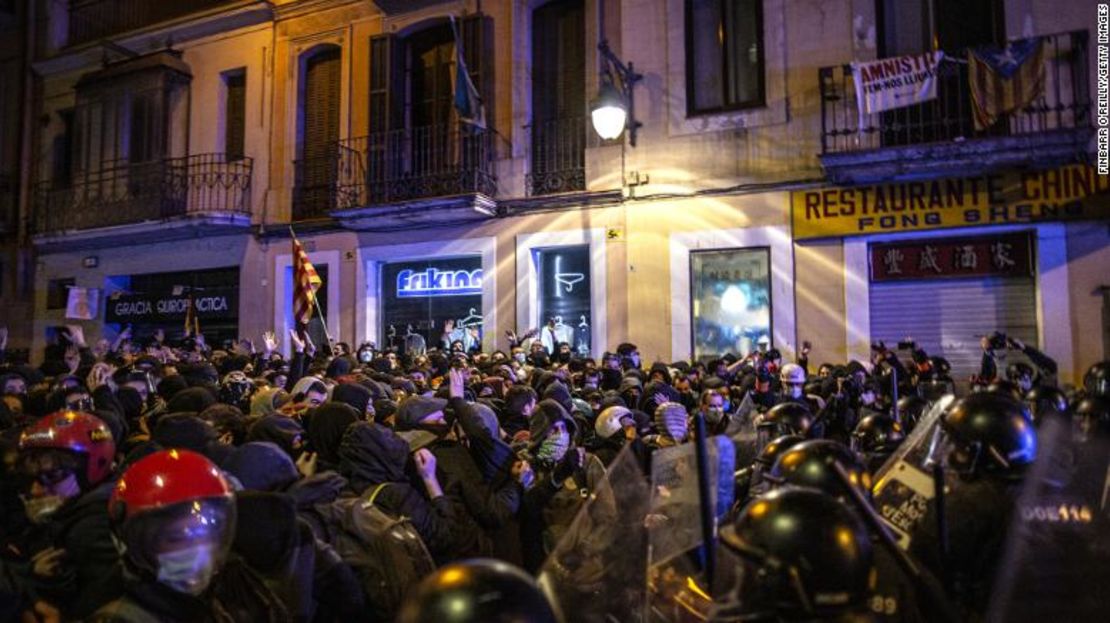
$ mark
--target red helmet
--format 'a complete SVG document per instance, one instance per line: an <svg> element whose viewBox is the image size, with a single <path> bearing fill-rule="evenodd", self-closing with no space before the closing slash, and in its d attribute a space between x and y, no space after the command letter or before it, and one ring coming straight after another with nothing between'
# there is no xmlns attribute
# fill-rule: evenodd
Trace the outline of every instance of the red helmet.
<svg viewBox="0 0 1110 623"><path fill-rule="evenodd" d="M66 450L85 457L86 461L84 475L85 482L89 485L95 485L103 481L111 472L116 447L110 430L102 420L93 415L68 410L64 410L40 418L23 431L20 438L20 450L53 449Z"/></svg>
<svg viewBox="0 0 1110 623"><path fill-rule="evenodd" d="M212 498L233 501L233 489L218 468L203 455L183 449L170 449L149 455L131 465L118 481L110 497L110 507L113 519L119 522L124 522L141 513L183 503Z"/></svg>
<svg viewBox="0 0 1110 623"><path fill-rule="evenodd" d="M109 512L117 534L126 546L126 559L131 565L154 576L161 582L181 592L203 591L214 572L218 572L227 556L235 531L236 509L232 487L214 464L202 455L184 449L171 449L154 453L139 460L124 472L110 496ZM178 560L183 553L190 562L183 568ZM171 568L185 572L185 576L169 573ZM206 573L199 573L202 565ZM198 555L197 548L205 550Z"/></svg>

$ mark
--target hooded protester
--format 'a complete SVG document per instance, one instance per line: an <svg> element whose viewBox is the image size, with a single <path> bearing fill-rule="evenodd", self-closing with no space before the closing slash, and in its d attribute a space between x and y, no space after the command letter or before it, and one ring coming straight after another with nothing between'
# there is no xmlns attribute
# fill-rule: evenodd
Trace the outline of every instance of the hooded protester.
<svg viewBox="0 0 1110 623"><path fill-rule="evenodd" d="M362 384L356 383L342 383L332 390L332 400L335 402L344 403L352 407L359 415L359 419L372 419L374 413L374 409L371 401L372 397L371 390Z"/></svg>
<svg viewBox="0 0 1110 623"><path fill-rule="evenodd" d="M258 390L251 398L249 414L252 419L257 419L265 416L278 414L278 410L288 401L289 396L283 389L276 387L269 387Z"/></svg>
<svg viewBox="0 0 1110 623"><path fill-rule="evenodd" d="M424 448L412 454L414 467L423 485L424 491L419 491L410 484L406 469L410 454L409 445L389 429L379 424L364 422L356 422L347 428L340 446L340 473L347 478L354 494L360 496L372 487L384 484L375 498L375 505L394 517L404 516L410 520L437 564L456 558L470 545L464 541L460 543L457 532L458 516L455 505L445 496L436 476L436 460L434 455Z"/></svg>
<svg viewBox="0 0 1110 623"><path fill-rule="evenodd" d="M353 423L361 420L360 413L348 404L341 402L328 402L317 408L308 424L308 436L312 449L317 454L317 470L338 471L339 463L339 447L347 427Z"/></svg>
<svg viewBox="0 0 1110 623"><path fill-rule="evenodd" d="M552 400L542 400L532 416L529 451L529 462L535 473L535 486L526 493L520 520L524 565L526 569L535 572L566 531L582 506L604 478L605 468L602 461L576 444L577 424L559 403Z"/></svg>
<svg viewBox="0 0 1110 623"><path fill-rule="evenodd" d="M664 402L655 409L653 419L658 434L647 439L649 446L656 448L662 448L674 446L685 442L689 434L688 415L684 407L680 404L673 402Z"/></svg>
<svg viewBox="0 0 1110 623"><path fill-rule="evenodd" d="M300 424L294 420L280 415L269 415L255 422L248 431L247 441L269 441L275 443L295 461L299 458L304 451L305 435L304 431Z"/></svg>
<svg viewBox="0 0 1110 623"><path fill-rule="evenodd" d="M359 618L363 614L364 602L362 590L354 573L339 557L330 546L318 540L309 523L298 517L294 499L285 494L256 491L243 491L236 494L237 526L232 549L246 560L252 569L258 572L268 587L280 597L295 621L345 621Z"/></svg>

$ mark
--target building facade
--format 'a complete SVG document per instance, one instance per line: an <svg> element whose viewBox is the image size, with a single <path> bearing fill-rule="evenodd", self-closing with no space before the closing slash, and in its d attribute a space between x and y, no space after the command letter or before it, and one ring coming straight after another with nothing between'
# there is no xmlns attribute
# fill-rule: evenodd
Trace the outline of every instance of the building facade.
<svg viewBox="0 0 1110 623"><path fill-rule="evenodd" d="M1037 345L1058 360L1065 383L1109 353L1110 180L1092 172L1094 1L1064 11L1047 1L735 0L354 0L119 2L35 1L33 137L22 209L22 246L33 260L33 320L22 336L34 356L63 324L82 323L87 338L112 337L130 324L135 335L181 332L189 297L209 342L292 327L291 227L324 278L320 310L334 339L416 349L445 339L505 348L507 330L540 329L540 336L597 356L624 341L636 343L646 359L672 360L746 351L767 340L789 359L808 340L814 361L867 358L871 344L912 338L966 376L977 363L978 335L998 329ZM1029 40L1039 84L1034 98L983 123L974 114L967 49L1017 39ZM944 51L935 73L936 97L922 104L876 113L862 112L849 63ZM601 41L643 77L632 85L637 134L603 142L591 128L588 109L602 85L620 78L598 48ZM464 119L455 100L460 57L481 100L482 120ZM76 286L93 301L88 320L67 319L68 292Z"/></svg>

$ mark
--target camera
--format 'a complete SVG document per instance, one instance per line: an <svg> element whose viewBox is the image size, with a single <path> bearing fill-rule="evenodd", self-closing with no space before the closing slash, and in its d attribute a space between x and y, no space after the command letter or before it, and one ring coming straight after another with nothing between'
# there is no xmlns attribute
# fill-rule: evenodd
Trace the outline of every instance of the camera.
<svg viewBox="0 0 1110 623"><path fill-rule="evenodd" d="M900 350L915 350L917 347L916 342L912 338L908 337L898 342L897 347Z"/></svg>
<svg viewBox="0 0 1110 623"><path fill-rule="evenodd" d="M872 352L883 352L888 351L884 341L879 341L877 342L872 342L870 347Z"/></svg>

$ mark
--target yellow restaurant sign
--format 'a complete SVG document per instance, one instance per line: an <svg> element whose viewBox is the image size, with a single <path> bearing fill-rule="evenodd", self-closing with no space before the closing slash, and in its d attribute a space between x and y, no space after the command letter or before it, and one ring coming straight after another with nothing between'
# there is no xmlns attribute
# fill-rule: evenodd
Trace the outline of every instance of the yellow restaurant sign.
<svg viewBox="0 0 1110 623"><path fill-rule="evenodd" d="M1071 165L1051 170L1001 173L971 177L916 181L877 185L825 188L792 192L792 223L794 239L808 239L945 228L1068 220L1110 220L1110 176L1098 176L1094 167L1083 165Z"/></svg>

